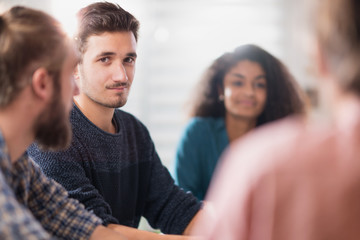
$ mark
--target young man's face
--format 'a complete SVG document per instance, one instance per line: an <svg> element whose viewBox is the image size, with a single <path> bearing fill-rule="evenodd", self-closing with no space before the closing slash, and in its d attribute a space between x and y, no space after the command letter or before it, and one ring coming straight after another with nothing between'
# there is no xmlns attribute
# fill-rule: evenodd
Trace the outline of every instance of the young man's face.
<svg viewBox="0 0 360 240"><path fill-rule="evenodd" d="M116 108L121 107L126 103L134 76L135 71L136 53L136 41L132 32L106 32L99 35L90 36L87 40L87 48L83 55L82 63L79 66L79 77L77 81L80 91L80 98L84 101L91 101L102 106L110 108Z"/></svg>

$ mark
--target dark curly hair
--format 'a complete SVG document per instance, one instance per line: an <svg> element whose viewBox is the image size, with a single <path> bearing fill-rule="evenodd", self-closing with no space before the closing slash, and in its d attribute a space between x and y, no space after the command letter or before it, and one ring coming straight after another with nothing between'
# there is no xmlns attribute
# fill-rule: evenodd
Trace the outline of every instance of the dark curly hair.
<svg viewBox="0 0 360 240"><path fill-rule="evenodd" d="M305 112L305 107L304 103L305 95L301 92L297 83L284 65L276 58L263 49L253 44L248 44L237 47L233 52L228 52L217 58L207 70L203 78L199 83L194 95L193 103L190 110L190 117L225 117L225 109L224 102L219 100L219 88L223 90L223 80L227 72L239 62L243 60L249 60L260 64L266 74L267 84L267 96L265 108L257 120L257 126L293 114Z"/></svg>

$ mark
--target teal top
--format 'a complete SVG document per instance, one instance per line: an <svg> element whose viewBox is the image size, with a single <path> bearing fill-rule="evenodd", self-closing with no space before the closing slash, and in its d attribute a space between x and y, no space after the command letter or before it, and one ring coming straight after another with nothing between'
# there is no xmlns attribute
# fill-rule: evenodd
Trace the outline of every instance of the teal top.
<svg viewBox="0 0 360 240"><path fill-rule="evenodd" d="M229 143L229 139L226 129L224 118L196 117L190 120L183 133L177 148L175 159L175 178L178 185L186 191L191 191L199 200L203 200L211 180L214 171L220 156Z"/></svg>

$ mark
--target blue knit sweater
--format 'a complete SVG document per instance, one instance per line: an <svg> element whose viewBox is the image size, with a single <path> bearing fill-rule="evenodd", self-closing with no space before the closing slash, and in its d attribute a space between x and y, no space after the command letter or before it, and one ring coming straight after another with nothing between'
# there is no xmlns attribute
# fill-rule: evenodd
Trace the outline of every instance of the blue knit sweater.
<svg viewBox="0 0 360 240"><path fill-rule="evenodd" d="M198 199L203 200L206 194L218 162L222 153L229 144L229 140L227 132L224 118L196 117L190 120L183 133L178 145L175 160L175 176L177 184L186 191L191 191Z"/></svg>
<svg viewBox="0 0 360 240"><path fill-rule="evenodd" d="M70 196L77 199L84 204L87 209L92 211L103 220L105 224L113 223L137 227L141 216L145 217L151 226L169 234L181 234L201 206L194 196L186 193L175 185L168 171L162 164L157 154L153 143L145 126L133 116L116 108L113 120L117 124L118 133L112 134L102 131L83 115L81 111L74 105L71 115L71 120L73 131L73 138L71 146L68 150L60 152L43 152L34 144L28 150L29 154L40 166L46 175L54 179L64 186L69 192Z"/></svg>

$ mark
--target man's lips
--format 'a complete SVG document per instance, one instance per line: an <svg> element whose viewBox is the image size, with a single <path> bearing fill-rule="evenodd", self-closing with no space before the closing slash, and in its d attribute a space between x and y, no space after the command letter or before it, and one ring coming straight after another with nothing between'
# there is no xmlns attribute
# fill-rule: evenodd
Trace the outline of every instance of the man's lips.
<svg viewBox="0 0 360 240"><path fill-rule="evenodd" d="M123 91L128 88L129 88L129 85L127 84L116 84L118 85L107 86L106 89L110 90L119 91Z"/></svg>
<svg viewBox="0 0 360 240"><path fill-rule="evenodd" d="M127 88L128 87L117 87L115 88L108 88L106 89L115 90L123 90Z"/></svg>

